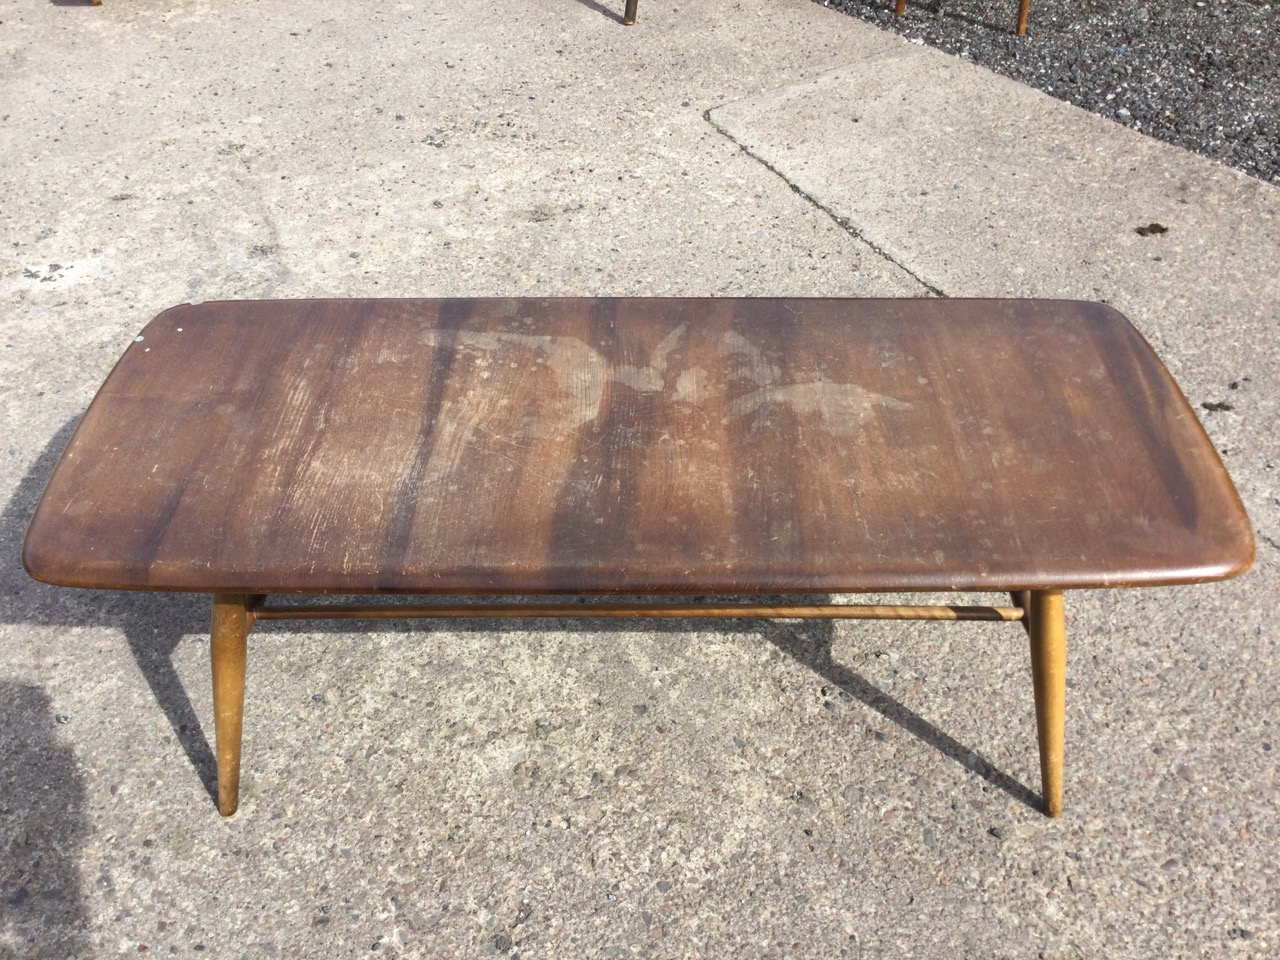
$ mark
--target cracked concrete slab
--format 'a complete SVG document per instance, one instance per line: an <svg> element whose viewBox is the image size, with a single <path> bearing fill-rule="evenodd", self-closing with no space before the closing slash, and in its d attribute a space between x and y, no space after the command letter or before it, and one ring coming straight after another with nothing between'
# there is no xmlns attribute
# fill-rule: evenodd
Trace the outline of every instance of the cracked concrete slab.
<svg viewBox="0 0 1280 960"><path fill-rule="evenodd" d="M1014 628L972 624L473 623L270 627L252 635L242 812L224 823L212 807L206 603L199 598L59 590L32 583L17 565L22 531L69 431L123 347L152 315L177 301L223 297L569 294L909 295L1006 292L982 272L1002 258L973 242L984 214L1018 238L1017 212L982 182L1018 156L1013 132L990 165L933 155L987 210L913 207L910 133L892 126L887 97L943 96L936 62L900 55L902 41L804 0L644 0L636 28L620 27L621 0L560 0L524 6L490 0L335 6L284 0L28 5L0 4L0 396L5 434L0 542L0 953L21 957L106 955L522 957L1270 955L1277 945L1275 552L1262 541L1257 572L1225 586L1071 596L1066 818L1053 824L1034 810L1037 769L1025 638ZM1048 239L1011 251L1002 284L1021 293L1103 290L1141 324L1196 401L1232 402L1205 417L1264 535L1280 540L1274 508L1274 342L1273 279L1250 271L1275 233L1248 180L1191 178L1186 204L1144 206L1100 240L1112 272L1052 252L1060 222L1098 225L1089 187L1063 192L1038 223ZM1118 166L1166 163L1137 141L1114 144L1103 126L1070 128L1084 170L1101 149L1124 191L1145 191L1147 173ZM838 195L792 161L822 153L857 188ZM864 93L858 132L841 125L837 67ZM1023 95L972 77L964 87L975 104ZM964 119L961 102L945 117L921 114L916 140ZM1155 219L1170 233L1131 241L1122 230ZM1163 251L1146 287L1133 283L1148 252ZM1026 141L1033 160L1043 154L1044 129ZM1192 308L1210 301L1216 327Z"/></svg>

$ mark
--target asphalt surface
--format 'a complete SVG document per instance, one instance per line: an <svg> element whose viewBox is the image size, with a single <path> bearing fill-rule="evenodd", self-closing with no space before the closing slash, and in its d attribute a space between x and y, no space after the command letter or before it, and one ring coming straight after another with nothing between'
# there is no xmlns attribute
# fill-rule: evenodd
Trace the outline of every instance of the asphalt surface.
<svg viewBox="0 0 1280 960"><path fill-rule="evenodd" d="M1126 0L1116 3L1087 0L1033 0L1026 36L1014 36L1017 0L937 0L911 4L901 18L885 0L818 0L825 5L980 64L1044 92L1172 144L1193 150L1267 181L1280 181L1280 4L1258 0Z"/></svg>

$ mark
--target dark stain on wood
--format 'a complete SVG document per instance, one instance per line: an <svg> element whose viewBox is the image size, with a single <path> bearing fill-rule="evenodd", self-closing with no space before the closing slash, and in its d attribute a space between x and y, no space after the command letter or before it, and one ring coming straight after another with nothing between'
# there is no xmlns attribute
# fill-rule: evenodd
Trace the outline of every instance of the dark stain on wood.
<svg viewBox="0 0 1280 960"><path fill-rule="evenodd" d="M156 317L113 370L67 447L29 529L23 563L40 580L78 586L239 593L742 593L963 589L1051 589L1192 582L1236 575L1253 562L1253 535L1234 488L1194 413L1148 345L1123 317L1104 305L1061 301L739 299L229 301L176 307Z"/></svg>

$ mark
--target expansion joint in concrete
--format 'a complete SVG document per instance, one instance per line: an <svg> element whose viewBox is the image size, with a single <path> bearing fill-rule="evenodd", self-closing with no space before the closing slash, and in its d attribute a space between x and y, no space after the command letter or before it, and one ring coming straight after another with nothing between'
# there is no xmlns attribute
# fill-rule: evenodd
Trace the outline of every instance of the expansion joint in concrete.
<svg viewBox="0 0 1280 960"><path fill-rule="evenodd" d="M711 117L712 109L704 111L704 119L718 132L754 160L782 180L793 192L826 215L847 234L886 261L897 267L935 296L945 298L949 295L943 290L928 281L867 237L854 225L808 193L785 175L782 171L751 150Z"/></svg>

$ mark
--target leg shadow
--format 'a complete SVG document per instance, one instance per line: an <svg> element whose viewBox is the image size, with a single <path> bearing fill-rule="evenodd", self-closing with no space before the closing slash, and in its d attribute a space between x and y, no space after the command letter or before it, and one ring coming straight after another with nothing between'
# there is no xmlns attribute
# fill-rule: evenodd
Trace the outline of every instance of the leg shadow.
<svg viewBox="0 0 1280 960"><path fill-rule="evenodd" d="M202 595L148 593L127 596L128 609L122 611L118 621L137 665L212 802L217 804L217 774L216 759L188 694L173 664L173 653L184 637L193 634L207 635L210 627L209 598Z"/></svg>
<svg viewBox="0 0 1280 960"><path fill-rule="evenodd" d="M945 733L903 704L871 683L855 671L835 661L832 656L834 629L832 623L806 624L799 627L779 621L762 621L762 629L765 637L781 651L890 721L1020 802L1037 811L1042 810L1041 797L1018 780L1000 770L982 755Z"/></svg>
<svg viewBox="0 0 1280 960"><path fill-rule="evenodd" d="M579 3L611 19L620 24L624 23L624 17L596 0L578 0Z"/></svg>

